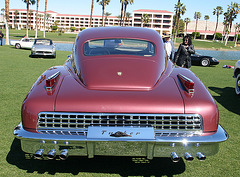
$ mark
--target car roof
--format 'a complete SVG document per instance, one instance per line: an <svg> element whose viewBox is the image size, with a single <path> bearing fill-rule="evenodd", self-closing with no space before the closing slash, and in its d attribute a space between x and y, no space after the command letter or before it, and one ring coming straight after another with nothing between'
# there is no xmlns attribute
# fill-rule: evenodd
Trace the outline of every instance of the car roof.
<svg viewBox="0 0 240 177"><path fill-rule="evenodd" d="M42 38L38 38L34 40L48 40L53 41L50 39Z"/></svg>
<svg viewBox="0 0 240 177"><path fill-rule="evenodd" d="M90 40L108 38L127 38L138 39L147 40L154 43L158 43L159 40L161 40L161 38L159 34L154 30L145 28L131 27L100 27L96 28L91 28L84 30L78 34L77 38L77 42L79 40L82 42Z"/></svg>

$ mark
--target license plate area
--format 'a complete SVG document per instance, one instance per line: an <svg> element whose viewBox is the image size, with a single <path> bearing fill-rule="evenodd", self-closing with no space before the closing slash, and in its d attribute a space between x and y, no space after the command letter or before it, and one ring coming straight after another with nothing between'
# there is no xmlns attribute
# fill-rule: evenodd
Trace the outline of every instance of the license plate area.
<svg viewBox="0 0 240 177"><path fill-rule="evenodd" d="M141 128L125 127L88 127L88 131L87 138L90 139L130 139L134 139L151 140L155 139L154 130L152 127Z"/></svg>

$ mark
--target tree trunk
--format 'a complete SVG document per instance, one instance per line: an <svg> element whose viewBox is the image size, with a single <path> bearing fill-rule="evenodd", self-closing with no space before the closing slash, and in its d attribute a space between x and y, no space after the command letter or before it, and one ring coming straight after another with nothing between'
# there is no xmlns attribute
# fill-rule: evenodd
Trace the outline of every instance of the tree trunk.
<svg viewBox="0 0 240 177"><path fill-rule="evenodd" d="M28 29L29 15L29 1L27 4L27 18L26 31L26 37L28 37Z"/></svg>
<svg viewBox="0 0 240 177"><path fill-rule="evenodd" d="M225 35L226 31L225 33L227 26L226 28L226 24L225 23L224 28L222 34L222 39L221 43L223 43Z"/></svg>
<svg viewBox="0 0 240 177"><path fill-rule="evenodd" d="M180 10L180 6L179 9L176 9L175 17L173 29L173 34L176 34L174 33L176 28L176 23L178 20L177 16L178 18L178 11L181 11ZM177 7L178 5L178 4L182 3L180 2L182 1L178 0ZM174 42L176 42L176 36L174 36ZM181 12L179 12L179 13L180 13ZM176 31L177 31L177 30L176 29Z"/></svg>
<svg viewBox="0 0 240 177"><path fill-rule="evenodd" d="M123 22L123 15L124 7L124 3L122 1L121 11L121 15L120 26L122 26Z"/></svg>
<svg viewBox="0 0 240 177"><path fill-rule="evenodd" d="M197 27L198 19L196 19L196 23L195 30L194 41L196 38Z"/></svg>
<svg viewBox="0 0 240 177"><path fill-rule="evenodd" d="M6 20L6 38L5 45L9 45L9 29L8 25L9 21L9 0L5 0L5 6Z"/></svg>
<svg viewBox="0 0 240 177"><path fill-rule="evenodd" d="M105 0L103 0L102 3L102 26L106 27L105 26L105 22L104 18L105 10Z"/></svg>
<svg viewBox="0 0 240 177"><path fill-rule="evenodd" d="M39 4L39 0L37 0L37 7L36 11L37 9L36 14L36 18L35 16L36 20L36 26L35 30L36 30L35 34L35 38L37 38L38 34L38 14Z"/></svg>
<svg viewBox="0 0 240 177"><path fill-rule="evenodd" d="M206 40L206 36L207 26L207 21L206 19L206 24L205 31L204 40Z"/></svg>
<svg viewBox="0 0 240 177"><path fill-rule="evenodd" d="M218 20L219 16L217 14L217 20L214 34L213 41L214 41L216 37L216 33L218 25Z"/></svg>
<svg viewBox="0 0 240 177"><path fill-rule="evenodd" d="M231 18L229 24L229 28L225 41L225 47L227 45L229 37L230 32L231 33L232 24L232 20Z"/></svg>
<svg viewBox="0 0 240 177"><path fill-rule="evenodd" d="M45 0L45 6L44 19L44 25L43 38L45 38L46 24L46 19L47 5L47 0Z"/></svg>
<svg viewBox="0 0 240 177"><path fill-rule="evenodd" d="M187 35L187 26L188 24L186 22L186 31L185 35Z"/></svg>
<svg viewBox="0 0 240 177"><path fill-rule="evenodd" d="M90 27L92 27L92 20L93 12L94 4L94 0L92 0L91 10L90 19Z"/></svg>
<svg viewBox="0 0 240 177"><path fill-rule="evenodd" d="M122 26L127 26L125 24L126 12L127 6L127 2L124 6L124 11L123 22Z"/></svg>
<svg viewBox="0 0 240 177"><path fill-rule="evenodd" d="M179 5L179 7L177 15L176 19L177 18L176 20L177 22L175 35L174 42L176 43L177 34L179 26L180 18L180 7ZM177 2L180 3L180 0Z"/></svg>
<svg viewBox="0 0 240 177"><path fill-rule="evenodd" d="M237 45L238 38L239 32L239 28L237 28L237 33L234 46L235 48Z"/></svg>

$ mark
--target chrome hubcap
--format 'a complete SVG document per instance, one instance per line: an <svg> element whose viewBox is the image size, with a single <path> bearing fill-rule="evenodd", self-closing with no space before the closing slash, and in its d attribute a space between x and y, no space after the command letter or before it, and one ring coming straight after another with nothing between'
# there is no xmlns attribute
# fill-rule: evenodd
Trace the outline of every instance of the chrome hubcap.
<svg viewBox="0 0 240 177"><path fill-rule="evenodd" d="M240 80L237 81L237 86L240 87Z"/></svg>

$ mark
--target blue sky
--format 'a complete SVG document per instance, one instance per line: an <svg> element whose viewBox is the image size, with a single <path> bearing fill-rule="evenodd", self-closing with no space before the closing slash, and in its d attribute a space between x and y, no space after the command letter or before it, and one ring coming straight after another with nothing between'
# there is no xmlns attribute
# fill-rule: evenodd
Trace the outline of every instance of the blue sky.
<svg viewBox="0 0 240 177"><path fill-rule="evenodd" d="M202 16L201 20L203 20L205 15L210 15L210 21L216 21L216 16L212 16L213 9L217 6L222 6L225 13L227 9L227 5L231 5L231 2L235 2L240 3L240 0L230 1L232 0L181 0L181 2L185 4L187 9L186 14L182 17L184 18L188 17L193 21L194 12L197 11L201 12ZM48 0L48 10L52 10L64 14L74 14L89 15L91 6L91 0ZM174 7L178 0L135 0L133 5L129 5L127 11L131 13L133 10L142 9L165 10L169 11L174 12ZM106 11L111 13L115 16L120 15L120 10L121 6L120 5L119 0L111 0L110 4L106 7ZM10 9L25 9L26 7L22 0L10 0ZM94 15L101 15L101 6L95 2L94 7ZM40 0L40 10L44 11L44 6L45 0ZM5 8L5 0L0 0L0 9ZM240 22L240 13L237 18L233 23ZM36 5L29 7L32 9L36 9ZM220 16L220 21L224 20L223 19L223 14L221 18Z"/></svg>

